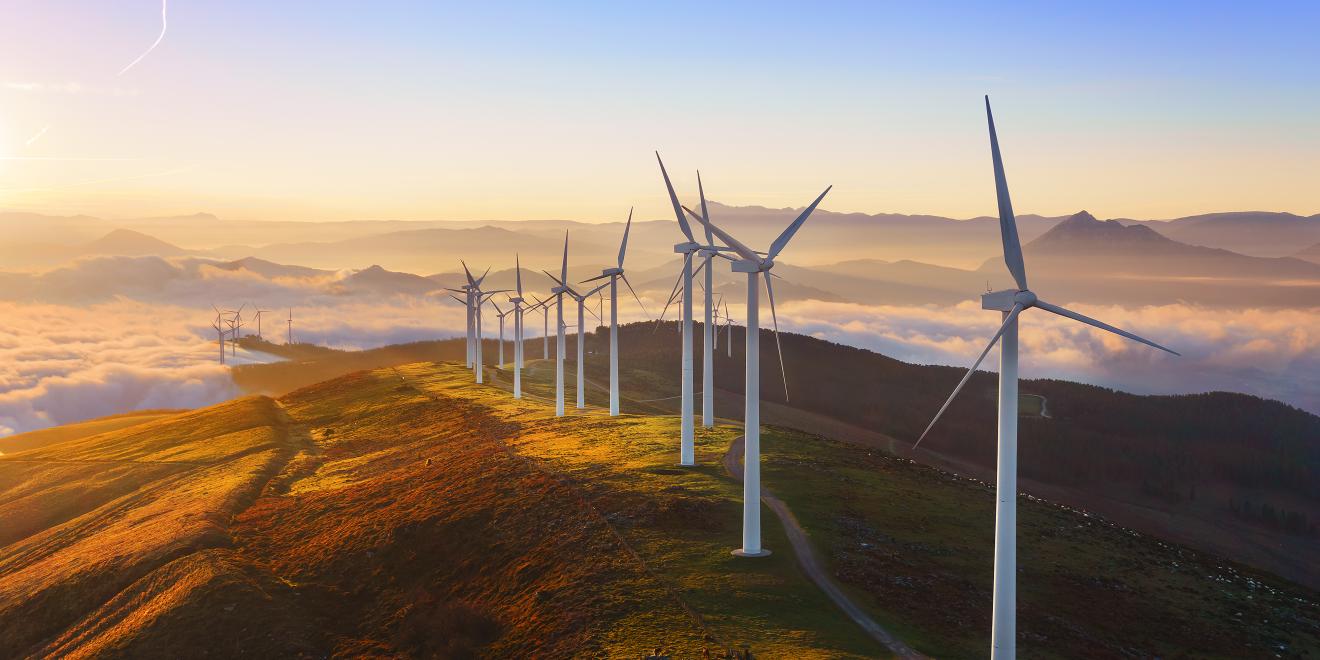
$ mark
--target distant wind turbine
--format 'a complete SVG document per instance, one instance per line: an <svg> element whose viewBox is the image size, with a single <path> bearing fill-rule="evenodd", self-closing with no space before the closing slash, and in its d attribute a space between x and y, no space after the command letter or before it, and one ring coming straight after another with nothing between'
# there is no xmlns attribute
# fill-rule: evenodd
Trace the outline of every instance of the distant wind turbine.
<svg viewBox="0 0 1320 660"><path fill-rule="evenodd" d="M215 319L212 326L217 332L218 338L220 363L225 365L225 330L222 324L222 314L220 310L213 305L216 315Z"/></svg>
<svg viewBox="0 0 1320 660"><path fill-rule="evenodd" d="M759 348L759 283L763 276L775 328L776 346L787 399L788 389L778 331L771 276L774 259L786 246L831 188L827 187L773 242L763 257L703 217L698 219L741 257L732 263L732 271L747 274L747 292L745 412L744 420L745 432L743 527L742 548L733 552L737 556L758 557L770 554L761 545L760 504L760 482L759 415L760 393Z"/></svg>
<svg viewBox="0 0 1320 660"><path fill-rule="evenodd" d="M293 322L292 315L292 311L289 307L288 314L288 324L286 334L286 345L292 345L292 326Z"/></svg>
<svg viewBox="0 0 1320 660"><path fill-rule="evenodd" d="M600 292L608 283L600 285L586 293L580 293L549 272L545 273L554 280L562 291L561 296L565 294L577 301L576 374L576 408L581 409L585 408L585 321L584 312L587 311L586 302L590 297ZM593 315L597 314L592 310Z"/></svg>
<svg viewBox="0 0 1320 660"><path fill-rule="evenodd" d="M565 234L561 274L558 280L560 284L550 290L557 307L556 367L555 378L556 400L556 416L563 416L565 412L564 391L564 365L565 343L562 296L567 288L561 283L567 279L568 237L568 232L566 229Z"/></svg>
<svg viewBox="0 0 1320 660"><path fill-rule="evenodd" d="M1019 410L1018 379L1018 318L1023 311L1035 307L1127 338L1176 355L1174 351L1146 339L1070 310L1041 300L1028 288L1023 255L1011 203L988 95L985 101L1005 263L1018 288L986 293L982 297L983 308L1002 312L1003 323L915 444L920 444L998 341L1001 348L1000 356L994 571L992 623L992 658L998 660L1015 658L1016 558L1017 434Z"/></svg>
<svg viewBox="0 0 1320 660"><path fill-rule="evenodd" d="M490 298L489 302L496 311L499 325L498 358L497 368L502 370L505 364L504 355L504 338L505 318L507 314L511 313L514 309L502 310L494 300Z"/></svg>
<svg viewBox="0 0 1320 660"><path fill-rule="evenodd" d="M263 338L261 320L263 313L270 313L270 310L257 309L255 312L255 318L257 325L257 337L259 340Z"/></svg>
<svg viewBox="0 0 1320 660"><path fill-rule="evenodd" d="M524 327L523 318L524 310L523 306L524 302L521 277L520 259L516 253L515 258L516 296L509 298L513 306L514 320L514 398L518 399L522 398L521 372L523 367L524 353Z"/></svg>
<svg viewBox="0 0 1320 660"><path fill-rule="evenodd" d="M610 278L608 283L611 303L610 318L610 332L609 365L610 379L609 402L611 416L616 416L620 413L618 330L617 280L621 277L645 314L645 307L625 275L624 263L633 210L630 209L618 255L617 266L603 270L601 275L585 280L584 283L606 278Z"/></svg>

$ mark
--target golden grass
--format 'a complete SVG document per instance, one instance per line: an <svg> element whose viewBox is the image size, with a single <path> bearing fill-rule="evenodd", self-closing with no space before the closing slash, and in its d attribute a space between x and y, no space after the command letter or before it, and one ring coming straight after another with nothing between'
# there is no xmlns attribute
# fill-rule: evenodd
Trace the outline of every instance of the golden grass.
<svg viewBox="0 0 1320 660"><path fill-rule="evenodd" d="M143 410L105 417L28 432L0 438L0 455L11 454L102 433L114 431L180 413L180 410Z"/></svg>
<svg viewBox="0 0 1320 660"><path fill-rule="evenodd" d="M247 505L291 451L282 414L272 399L252 397L123 429L0 457L0 514L21 523L6 533L5 544L0 550L0 621L5 622L6 634L0 638L0 655L11 655L48 636L76 624L88 611L171 559L196 550L228 543L228 519Z"/></svg>

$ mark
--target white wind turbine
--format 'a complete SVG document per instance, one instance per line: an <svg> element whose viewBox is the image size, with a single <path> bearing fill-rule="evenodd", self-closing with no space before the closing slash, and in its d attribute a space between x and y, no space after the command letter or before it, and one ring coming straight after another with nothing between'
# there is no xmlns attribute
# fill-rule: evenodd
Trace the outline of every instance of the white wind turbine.
<svg viewBox="0 0 1320 660"><path fill-rule="evenodd" d="M509 298L513 306L514 322L514 398L518 399L522 398L521 375L524 355L523 326L524 301L521 280L520 259L516 253L515 258L516 296Z"/></svg>
<svg viewBox="0 0 1320 660"><path fill-rule="evenodd" d="M549 305L554 304L554 298L550 297L545 300L543 300L533 294L532 297L537 303L528 308L528 311L533 311L540 307L543 314L543 333L542 337L543 341L543 360L549 358L548 345L549 347L548 316Z"/></svg>
<svg viewBox="0 0 1320 660"><path fill-rule="evenodd" d="M645 314L645 307L626 277L623 267L633 211L630 209L618 255L617 267L604 269L601 275L586 280L582 283L609 278L608 284L611 302L610 319L610 331L609 366L610 380L609 403L611 416L617 416L620 411L618 348L617 280L621 278L632 293Z"/></svg>
<svg viewBox="0 0 1320 660"><path fill-rule="evenodd" d="M587 310L586 303L587 299L601 291L608 283L600 285L586 293L580 293L550 273L544 273L555 281L562 291L561 295L567 294L577 302L576 371L576 408L581 409L585 408L585 321L584 314ZM561 312L561 338L563 329ZM593 316L597 314L592 311Z"/></svg>
<svg viewBox="0 0 1320 660"><path fill-rule="evenodd" d="M760 393L759 347L759 285L761 276L765 279L766 291L774 322L776 345L787 399L788 391L779 339L771 276L775 259L833 186L826 188L773 242L765 256L761 256L703 217L697 218L740 256L731 265L734 272L747 273L747 294L745 412L744 420L745 432L743 527L742 548L734 551L735 556L758 557L770 554L761 546L760 503L759 415Z"/></svg>
<svg viewBox="0 0 1320 660"><path fill-rule="evenodd" d="M562 284L567 278L568 238L568 232L566 229L565 235L561 275L558 279L561 284L551 289L552 296L557 308L556 366L555 378L556 398L556 417L565 415L564 390L564 364L565 344L562 297L566 289Z"/></svg>
<svg viewBox="0 0 1320 660"><path fill-rule="evenodd" d="M257 338L261 341L263 338L261 320L263 313L270 313L270 310L257 309L255 312L255 318L257 325Z"/></svg>
<svg viewBox="0 0 1320 660"><path fill-rule="evenodd" d="M288 313L288 317L286 335L286 345L292 345L292 326L293 322L292 315L292 311L289 307Z"/></svg>
<svg viewBox="0 0 1320 660"><path fill-rule="evenodd" d="M1018 318L1023 311L1035 307L1127 338L1176 355L1174 351L1133 334L1070 310L1041 300L1028 288L1024 260L1008 189L988 95L985 101L1005 263L1018 288L988 293L982 296L983 308L1002 312L1003 323L918 440L918 445L949 406L996 343L1000 344L1000 354L994 572L991 658L1010 659L1015 657L1016 559L1017 436L1019 408L1018 383Z"/></svg>
<svg viewBox="0 0 1320 660"><path fill-rule="evenodd" d="M505 319L506 315L512 312L512 308L503 311L491 297L487 300L496 311L499 325L498 358L497 369L503 370L505 364L504 355L504 337Z"/></svg>
<svg viewBox="0 0 1320 660"><path fill-rule="evenodd" d="M694 275L692 258L702 247L696 240L686 219L662 160L657 152L657 158L680 229L687 240L673 246L674 252L683 255L682 270L675 288L682 287L682 321L680 325L682 353L681 360L680 454L680 466L691 466L695 464L693 406L693 357L692 336L693 332L692 303L692 282Z"/></svg>
<svg viewBox="0 0 1320 660"><path fill-rule="evenodd" d="M219 348L220 363L225 365L225 330L222 324L222 314L220 310L213 305L213 308L217 314L212 326L217 331Z"/></svg>

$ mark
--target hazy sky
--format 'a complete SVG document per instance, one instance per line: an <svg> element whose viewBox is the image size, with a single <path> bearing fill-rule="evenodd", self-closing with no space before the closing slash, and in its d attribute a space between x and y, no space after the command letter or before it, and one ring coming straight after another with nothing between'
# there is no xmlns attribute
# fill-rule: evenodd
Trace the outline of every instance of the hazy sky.
<svg viewBox="0 0 1320 660"><path fill-rule="evenodd" d="M958 3L756 3L710 7L702 3L525 4L337 1L170 0L167 32L157 48L120 75L161 33L160 0L0 0L0 208L123 216L211 211L230 217L285 219L621 219L633 203L643 217L665 217L664 195L652 154L658 147L686 187L699 165L711 197L729 203L800 207L827 184L835 184L825 209L977 216L994 210L981 94L992 95L1018 211L1061 215L1084 207L1103 217L1161 218L1215 210L1320 211L1320 65L1320 6L1315 3L1044 3L1005 9Z"/></svg>

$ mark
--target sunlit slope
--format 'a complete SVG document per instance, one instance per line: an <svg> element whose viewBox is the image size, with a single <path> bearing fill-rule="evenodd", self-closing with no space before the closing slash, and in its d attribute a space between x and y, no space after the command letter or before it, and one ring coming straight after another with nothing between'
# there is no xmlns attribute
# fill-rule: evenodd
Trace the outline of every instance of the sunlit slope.
<svg viewBox="0 0 1320 660"><path fill-rule="evenodd" d="M284 416L273 400L256 396L123 429L0 457L0 519L6 521L0 536L0 629L0 655L11 656L32 650L37 643L84 622L89 613L129 585L173 559L201 548L228 544L227 519L247 505L290 452L291 442Z"/></svg>
<svg viewBox="0 0 1320 660"><path fill-rule="evenodd" d="M688 471L675 468L677 423L671 418L629 417L613 421L598 412L556 420L545 402L515 402L500 389L473 386L469 372L453 365L420 364L355 374L293 392L277 401L258 396L0 459L3 519L25 521L0 550L0 656L157 656L192 647L222 656L371 655L533 657L628 657L660 645L683 657L746 644L772 657L873 657L883 651L845 620L797 571L789 552L755 563L738 562L727 552L737 546L740 487L714 466L736 430L701 435L703 468ZM770 527L767 540L786 548L779 529Z"/></svg>
<svg viewBox="0 0 1320 660"><path fill-rule="evenodd" d="M84 438L89 436L137 425L182 412L179 410L143 410L105 417L28 432L0 438L0 455L9 454L38 448L65 441Z"/></svg>

